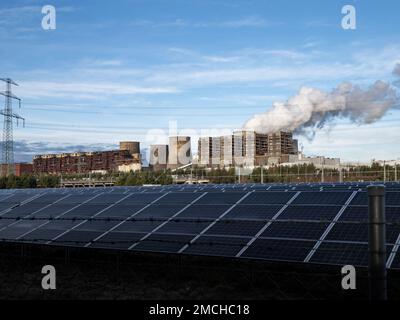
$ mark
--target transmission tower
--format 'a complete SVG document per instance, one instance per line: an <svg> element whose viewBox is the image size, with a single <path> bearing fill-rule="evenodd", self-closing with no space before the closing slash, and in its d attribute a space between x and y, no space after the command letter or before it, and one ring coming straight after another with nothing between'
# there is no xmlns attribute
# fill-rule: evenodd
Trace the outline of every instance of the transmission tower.
<svg viewBox="0 0 400 320"><path fill-rule="evenodd" d="M0 95L5 96L5 108L2 110L0 110L0 114L4 116L3 138L2 147L2 163L1 174L4 176L15 174L14 156L13 143L13 119L16 119L18 127L19 120L22 120L25 126L25 119L13 112L12 107L12 103L13 99L18 100L20 109L21 105L21 99L12 94L11 85L19 86L12 79L6 78L0 78L0 80L6 82L6 91L2 92L0 90Z"/></svg>

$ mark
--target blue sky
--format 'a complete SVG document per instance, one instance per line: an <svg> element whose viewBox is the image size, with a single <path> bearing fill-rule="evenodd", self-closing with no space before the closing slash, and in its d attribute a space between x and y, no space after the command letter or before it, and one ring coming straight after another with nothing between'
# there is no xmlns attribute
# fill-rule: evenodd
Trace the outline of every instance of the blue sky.
<svg viewBox="0 0 400 320"><path fill-rule="evenodd" d="M265 112L276 101L285 101L297 93L303 85L330 91L341 82L350 81L365 88L377 80L395 82L392 72L396 64L400 63L399 2L394 0L334 1L288 1L230 1L226 0L176 1L171 0L63 1L3 0L0 4L0 76L12 78L21 85L14 92L23 99L23 108L17 112L26 118L26 127L14 130L17 160L30 160L33 154L71 150L114 148L120 140L141 140L143 145L165 142L169 126L177 126L178 134L191 134L194 139L193 148L199 135L227 133L242 126L253 114ZM400 157L400 110L391 110L379 122L361 127L343 119L335 120L332 125L318 131L313 141L299 137L305 153L311 155L321 154L354 161L368 161L372 159L394 159ZM57 30L47 31L41 29L41 7L48 4L54 5L57 11ZM347 4L355 5L357 12L357 30L341 29L341 8Z"/></svg>

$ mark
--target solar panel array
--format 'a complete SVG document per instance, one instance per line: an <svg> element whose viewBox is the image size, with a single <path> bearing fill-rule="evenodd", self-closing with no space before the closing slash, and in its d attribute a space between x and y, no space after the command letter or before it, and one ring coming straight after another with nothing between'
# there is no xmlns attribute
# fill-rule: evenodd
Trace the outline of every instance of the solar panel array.
<svg viewBox="0 0 400 320"><path fill-rule="evenodd" d="M141 187L123 187L76 189L50 189L0 190L0 241L7 242L36 243L49 245L149 252L158 252L278 261L322 264L368 266L367 183L348 184L327 184L269 185L265 184L207 185L181 185ZM400 184L388 182L386 200L387 268L400 269Z"/></svg>

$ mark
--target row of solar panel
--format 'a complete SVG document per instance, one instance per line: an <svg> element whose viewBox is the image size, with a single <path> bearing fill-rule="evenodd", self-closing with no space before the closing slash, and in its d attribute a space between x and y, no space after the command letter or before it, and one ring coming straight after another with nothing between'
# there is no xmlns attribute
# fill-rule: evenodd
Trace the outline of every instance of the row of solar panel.
<svg viewBox="0 0 400 320"><path fill-rule="evenodd" d="M176 185L154 186L141 186L115 187L107 188L110 193L140 192L181 191L188 191L190 192L195 191L218 192L222 190L225 191L246 191L253 190L288 191L327 190L354 190L365 189L370 183L365 182L363 183L351 183L333 184L329 183L297 184L229 184L207 185ZM66 192L71 193L73 192L80 193L85 189L85 193L90 192L101 192L102 188L69 188L65 189L32 189L28 191L31 193L40 192L44 190L48 192ZM385 183L387 190L400 190L400 183L393 182ZM14 192L17 190L0 190L0 193L7 193Z"/></svg>
<svg viewBox="0 0 400 320"><path fill-rule="evenodd" d="M94 204L110 203L111 204L121 200L125 204L147 203L156 199L165 193L153 192L155 193L132 193L114 194L103 191L95 194L89 193L82 193L78 194L72 193L48 193L32 195L31 193L18 192L8 195L0 195L0 210L5 210L12 203L19 204L31 199L30 204L43 203L52 203L58 200L60 204L67 203L81 203L88 202ZM347 201L352 194L352 191L302 191L292 204L307 204L342 205ZM286 204L297 193L293 191L282 192L276 191L254 191L241 203L248 204ZM235 204L242 197L248 193L246 192L236 191L238 192L208 193L196 202L198 204ZM199 197L200 194L205 194L205 192L170 192L157 202L160 204L187 204ZM386 194L386 204L389 206L400 206L400 192L387 191ZM367 193L359 191L349 204L354 205L368 205L368 200ZM59 197L64 197L61 201Z"/></svg>
<svg viewBox="0 0 400 320"><path fill-rule="evenodd" d="M316 242L326 230L330 223L302 222L298 223L275 221L266 228L266 221L253 221L249 219L271 219L279 213L279 219L297 219L332 220L339 212L346 201L350 199L352 192L258 192L210 193L156 193L115 195L106 193L88 195L54 194L28 198L21 193L15 194L0 202L11 207L17 201L32 200L27 203L1 213L0 228L0 238L12 240L26 240L64 244L110 247L121 249L133 248L140 250L163 251L165 246L171 249L167 252L177 252L176 248L185 253L196 253L202 246L211 255L215 251L223 250L219 255L235 255L242 251L246 244L259 233L259 237L244 252L243 257L295 261L299 250L308 255ZM333 226L325 240L367 242L367 225L351 223L346 224L338 223ZM366 219L366 207L349 206L339 218L340 222ZM389 225L388 230L388 241L394 244L400 232L397 225ZM388 221L398 220L398 207L388 207ZM71 220L27 220L17 221L22 217L48 218L55 217ZM324 241L309 261L313 262L330 242ZM325 206L312 205L304 206L301 202L308 201L317 202L323 200ZM87 219L94 217L107 219L103 221L82 221L75 218ZM277 242L296 247L282 246L274 253L274 244ZM365 246L365 243L345 243L346 246L355 247ZM358 192L354 200L360 195L360 199L354 202L357 206L366 192ZM161 221L172 217L185 219L185 221ZM393 192L388 198L395 202L399 195ZM196 239L193 244L183 249L182 244ZM111 218L128 219L125 221L106 221ZM131 217L148 220L140 221L129 219ZM289 200L294 200L290 206L284 206ZM223 242L213 244L213 238ZM397 255L391 267L396 267ZM363 265L363 260L358 259L358 264ZM233 206L241 198L242 203ZM240 247L238 252L230 254ZM255 249L260 254L252 253ZM222 220L214 221L223 216ZM290 257L283 259L286 254Z"/></svg>

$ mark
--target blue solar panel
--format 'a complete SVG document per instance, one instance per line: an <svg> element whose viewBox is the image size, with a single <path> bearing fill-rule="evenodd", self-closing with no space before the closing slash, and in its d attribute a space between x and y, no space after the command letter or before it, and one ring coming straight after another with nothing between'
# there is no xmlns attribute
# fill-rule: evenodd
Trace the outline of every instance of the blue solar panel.
<svg viewBox="0 0 400 320"><path fill-rule="evenodd" d="M279 215L279 219L287 219L322 220L333 220L333 219L341 209L341 206L334 206L306 205L302 206L298 205L290 205Z"/></svg>
<svg viewBox="0 0 400 320"><path fill-rule="evenodd" d="M176 253L187 243L189 243L194 237L189 235L169 234L152 234L147 238L143 241L136 245L132 250L143 251L151 251Z"/></svg>
<svg viewBox="0 0 400 320"><path fill-rule="evenodd" d="M190 206L181 212L177 217L182 218L186 217L193 218L217 218L227 211L231 206L227 205L200 205L196 204Z"/></svg>
<svg viewBox="0 0 400 320"><path fill-rule="evenodd" d="M368 217L367 198L365 190L368 184L316 184L248 185L176 185L157 187L117 187L109 189L37 190L24 190L0 191L0 239L15 241L27 241L57 245L108 249L210 255L281 261L303 262L307 257L313 263L341 264L350 262L366 266L368 231L367 221ZM400 226L391 222L400 222L400 184L392 184L386 196L387 238L388 243L394 245L399 238ZM393 260L393 269L399 262L398 253ZM349 205L345 204L355 192L357 193ZM330 224L336 216L340 219L336 224ZM320 243L316 251L311 250Z"/></svg>
<svg viewBox="0 0 400 320"><path fill-rule="evenodd" d="M241 203L244 204L285 204L297 193L295 192L263 192L257 191L259 192L254 192L244 199Z"/></svg>
<svg viewBox="0 0 400 320"><path fill-rule="evenodd" d="M96 241L88 245L88 247L94 248L115 249L126 250L147 234L145 233L121 232L114 232L114 231L106 234Z"/></svg>
<svg viewBox="0 0 400 320"><path fill-rule="evenodd" d="M219 192L217 193L209 193L196 202L196 204L208 204L206 205L213 204L234 204L242 198L247 193L237 192L229 192L223 193Z"/></svg>
<svg viewBox="0 0 400 320"><path fill-rule="evenodd" d="M309 204L332 205L343 205L349 198L352 193L353 192L330 191L328 192L303 192L294 200L292 204L298 204L305 205Z"/></svg>
<svg viewBox="0 0 400 320"><path fill-rule="evenodd" d="M234 218L249 219L271 219L282 207L282 205L257 205L243 204L239 204L229 211L225 218L230 219Z"/></svg>
<svg viewBox="0 0 400 320"><path fill-rule="evenodd" d="M302 262L307 256L310 251L313 247L314 241L283 240L274 239L257 239L243 254L244 257L259 259L275 260L292 261Z"/></svg>
<svg viewBox="0 0 400 320"><path fill-rule="evenodd" d="M235 257L240 251L248 242L251 238L241 237L234 237L236 238L228 237L205 236L201 236L186 248L183 253L187 254L216 256Z"/></svg>
<svg viewBox="0 0 400 320"><path fill-rule="evenodd" d="M260 235L263 237L281 238L296 239L308 239L312 240L315 239L319 239L326 229L330 223L306 222L274 222Z"/></svg>
<svg viewBox="0 0 400 320"><path fill-rule="evenodd" d="M139 233L146 232L150 232L163 223L163 221L147 220L143 221L141 220L131 219L127 220L129 221L124 222L117 227L114 231L129 232L135 232Z"/></svg>
<svg viewBox="0 0 400 320"><path fill-rule="evenodd" d="M322 264L345 265L364 266L368 266L368 245L366 244L347 243L339 242L323 242L313 255L310 261L311 262ZM387 246L387 258L392 250L392 246Z"/></svg>
<svg viewBox="0 0 400 320"><path fill-rule="evenodd" d="M165 225L156 231L159 233L166 233L187 234L198 234L207 227L211 224L212 220L190 219L183 220L175 219L171 221L165 224Z"/></svg>
<svg viewBox="0 0 400 320"><path fill-rule="evenodd" d="M160 217L170 217L177 213L182 209L184 208L184 205L179 205L181 206L175 205L155 205L155 204L148 207L136 215L135 216L136 218L153 217L159 218Z"/></svg>

